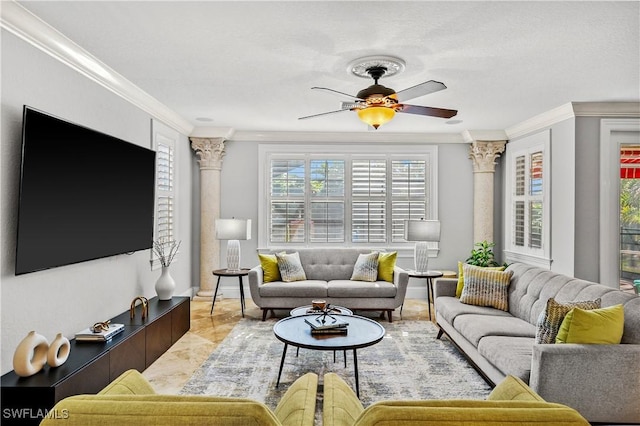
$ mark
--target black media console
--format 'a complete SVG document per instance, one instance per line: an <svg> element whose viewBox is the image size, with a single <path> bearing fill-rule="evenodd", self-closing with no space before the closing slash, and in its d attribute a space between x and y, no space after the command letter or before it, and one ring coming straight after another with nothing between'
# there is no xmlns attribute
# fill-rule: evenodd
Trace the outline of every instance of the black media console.
<svg viewBox="0 0 640 426"><path fill-rule="evenodd" d="M70 340L70 356L62 366L55 368L46 367L41 371L30 377L19 377L12 371L2 376L0 400L1 411L0 424L5 425L36 425L46 416L63 416L64 414L51 411L55 403L68 396L79 394L96 394L127 369L136 369L141 372L148 367L182 336L190 329L190 299L186 297L175 297L167 301L160 301L157 297L149 300L148 318L142 320L141 305L136 308L135 317L131 320L129 310L111 319L111 323L120 323L125 325L125 330L106 342L78 342L74 339Z"/></svg>

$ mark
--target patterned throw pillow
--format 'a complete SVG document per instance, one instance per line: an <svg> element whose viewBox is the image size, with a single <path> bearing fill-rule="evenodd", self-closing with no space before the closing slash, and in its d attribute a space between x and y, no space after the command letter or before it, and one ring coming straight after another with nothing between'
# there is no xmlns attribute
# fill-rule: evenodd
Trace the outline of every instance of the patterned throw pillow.
<svg viewBox="0 0 640 426"><path fill-rule="evenodd" d="M377 281L378 271L378 259L379 253L375 251L368 254L360 254L355 264L351 279L355 281L362 281L373 282Z"/></svg>
<svg viewBox="0 0 640 426"><path fill-rule="evenodd" d="M463 267L464 263L460 261L458 261L458 281L456 289L456 298L460 298L461 294L464 287L464 274ZM506 266L498 266L496 267L483 267L490 270L504 271L505 267Z"/></svg>
<svg viewBox="0 0 640 426"><path fill-rule="evenodd" d="M497 271L465 264L463 267L464 275L464 287L460 299L461 303L474 305L491 307L505 311L508 311L508 289L513 271Z"/></svg>
<svg viewBox="0 0 640 426"><path fill-rule="evenodd" d="M537 321L535 343L542 344L554 344L561 325L565 317L570 310L574 308L589 309L597 309L601 307L601 298L591 301L583 301L560 303L553 298L547 300L546 308L540 314Z"/></svg>
<svg viewBox="0 0 640 426"><path fill-rule="evenodd" d="M282 281L286 282L290 282L306 280L306 276L300 260L298 251L290 254L282 253L276 253L276 256L279 270L281 275Z"/></svg>
<svg viewBox="0 0 640 426"><path fill-rule="evenodd" d="M394 252L380 252L378 258L378 279L389 282L393 282L394 268L396 263L397 253L395 250Z"/></svg>

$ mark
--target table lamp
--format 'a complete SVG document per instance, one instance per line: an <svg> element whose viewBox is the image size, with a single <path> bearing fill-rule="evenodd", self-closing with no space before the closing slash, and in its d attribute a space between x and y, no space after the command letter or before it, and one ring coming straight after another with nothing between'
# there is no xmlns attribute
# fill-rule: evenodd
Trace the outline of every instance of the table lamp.
<svg viewBox="0 0 640 426"><path fill-rule="evenodd" d="M438 242L440 239L440 222L437 220L404 220L404 239L408 241L416 241L414 252L414 262L416 273L428 273L428 242Z"/></svg>
<svg viewBox="0 0 640 426"><path fill-rule="evenodd" d="M251 219L216 219L215 223L216 231L216 238L219 240L228 240L227 245L227 270L232 271L240 271L240 245L239 240L251 240Z"/></svg>

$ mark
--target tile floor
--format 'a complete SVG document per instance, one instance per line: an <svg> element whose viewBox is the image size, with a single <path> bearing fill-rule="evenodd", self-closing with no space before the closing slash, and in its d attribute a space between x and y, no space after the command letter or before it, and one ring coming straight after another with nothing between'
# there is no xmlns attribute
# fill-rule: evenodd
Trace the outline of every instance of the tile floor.
<svg viewBox="0 0 640 426"><path fill-rule="evenodd" d="M163 355L147 369L143 373L158 393L169 394L175 394L179 392L187 381L215 348L227 335L238 321L242 318L238 299L225 298L216 300L214 312L210 316L211 302L191 301L191 329ZM425 300L406 299L401 317L406 320L428 320L428 306ZM250 299L246 301L245 317L257 321L261 321L262 312ZM356 312L360 314L375 319L379 319L379 312ZM287 311L276 311L277 318L287 316ZM398 320L400 315L397 309L394 313L394 320ZM384 323L386 319L379 320Z"/></svg>

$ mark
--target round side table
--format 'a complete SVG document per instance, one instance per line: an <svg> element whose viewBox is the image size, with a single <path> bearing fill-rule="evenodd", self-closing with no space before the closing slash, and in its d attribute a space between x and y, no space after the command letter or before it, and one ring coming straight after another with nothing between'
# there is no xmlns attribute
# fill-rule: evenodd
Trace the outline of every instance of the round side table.
<svg viewBox="0 0 640 426"><path fill-rule="evenodd" d="M236 270L220 269L212 271L213 275L218 277L216 287L213 298L210 314L212 314L215 303L220 282L222 277L239 277L239 283L240 297L242 317L244 317L245 301L244 294L243 281L243 277L248 275L249 269L247 268L242 268L244 269Z"/></svg>
<svg viewBox="0 0 640 426"><path fill-rule="evenodd" d="M443 272L439 271L435 271L419 272L410 270L408 273L409 277L416 278L423 278L427 280L427 296L429 315L429 320L433 319L432 318L431 309L431 304L434 298L433 295L433 284L432 279L444 276Z"/></svg>

